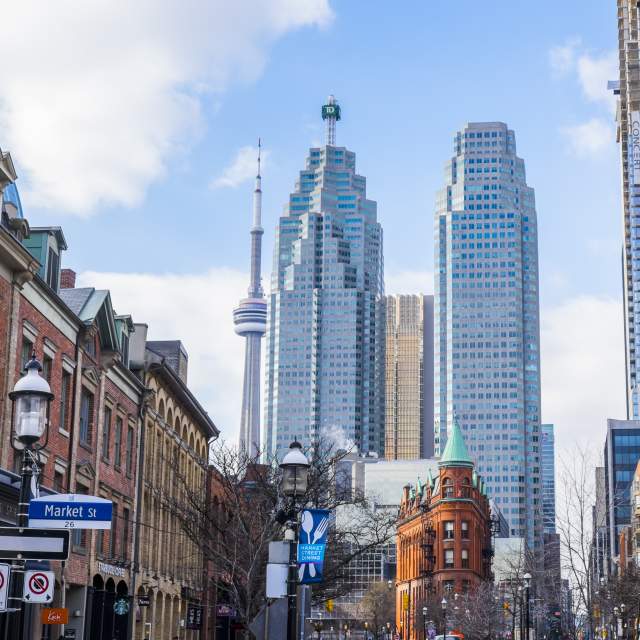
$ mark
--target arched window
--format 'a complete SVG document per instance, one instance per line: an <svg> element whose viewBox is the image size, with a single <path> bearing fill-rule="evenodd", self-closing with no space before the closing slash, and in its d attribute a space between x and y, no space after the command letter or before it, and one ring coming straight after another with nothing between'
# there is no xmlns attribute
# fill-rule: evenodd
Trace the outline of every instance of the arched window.
<svg viewBox="0 0 640 640"><path fill-rule="evenodd" d="M452 478L446 477L443 481L443 498L452 498L454 494L454 490Z"/></svg>

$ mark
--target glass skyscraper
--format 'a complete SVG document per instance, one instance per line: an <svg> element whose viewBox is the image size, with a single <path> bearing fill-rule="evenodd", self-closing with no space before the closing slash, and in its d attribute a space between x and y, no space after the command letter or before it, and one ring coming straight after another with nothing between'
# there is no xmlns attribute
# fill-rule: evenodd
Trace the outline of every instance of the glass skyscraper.
<svg viewBox="0 0 640 640"><path fill-rule="evenodd" d="M540 379L537 227L534 191L526 183L524 161L516 155L515 133L502 122L468 123L453 139L453 156L445 167L445 187L438 192L435 219L435 454L442 452L455 414L463 430L466 442L489 492L509 523L512 535L525 536L530 546L542 544L540 465Z"/></svg>
<svg viewBox="0 0 640 640"><path fill-rule="evenodd" d="M382 229L377 220L377 204L366 196L366 179L356 173L356 158L353 152L335 145L335 125L340 116L339 106L331 96L322 111L327 124L327 145L310 149L306 162L277 226L268 314L265 426L265 449L272 454L281 453L295 436L305 445L320 439L332 441L338 446L356 446L361 453L384 453L384 321L381 297L384 293L382 247Z"/></svg>
<svg viewBox="0 0 640 640"><path fill-rule="evenodd" d="M543 534L552 534L556 532L555 522L556 518L555 487L555 447L554 424L541 424L540 450L542 486Z"/></svg>

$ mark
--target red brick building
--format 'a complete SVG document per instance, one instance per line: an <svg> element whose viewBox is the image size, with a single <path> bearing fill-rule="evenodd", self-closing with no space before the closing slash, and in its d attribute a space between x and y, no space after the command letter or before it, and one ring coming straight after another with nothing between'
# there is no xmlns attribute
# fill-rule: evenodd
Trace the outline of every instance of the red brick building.
<svg viewBox="0 0 640 640"><path fill-rule="evenodd" d="M421 637L422 623L422 608L432 596L438 596L447 591L462 593L477 586L481 581L491 579L491 522L489 502L484 491L483 482L474 470L474 465L468 453L459 425L455 421L439 464L439 473L437 478L428 477L426 484L405 487L401 503L397 531L396 625L403 633L403 640Z"/></svg>

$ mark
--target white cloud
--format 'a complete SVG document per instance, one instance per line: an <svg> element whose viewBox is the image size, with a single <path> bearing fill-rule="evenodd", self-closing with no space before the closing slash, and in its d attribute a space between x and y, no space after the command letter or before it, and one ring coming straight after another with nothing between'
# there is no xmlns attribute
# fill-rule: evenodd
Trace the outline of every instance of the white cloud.
<svg viewBox="0 0 640 640"><path fill-rule="evenodd" d="M97 0L87 3L64 0L54 3L25 0L3 6L4 35L0 40L0 57L9 62L0 66L0 124L2 148L11 150L23 176L23 194L32 202L87 215L103 204L132 205L141 200L150 183L163 177L175 154L187 147L202 127L205 98L212 102L233 82L249 82L261 73L271 43L290 30L310 25L324 26L333 16L327 0L186 0L177 3L170 0Z"/></svg>
<svg viewBox="0 0 640 640"><path fill-rule="evenodd" d="M597 155L608 149L613 149L615 144L615 132L612 125L602 118L594 117L586 122L576 125L563 127L559 130L566 138L568 145L570 151L579 156L592 156Z"/></svg>
<svg viewBox="0 0 640 640"><path fill-rule="evenodd" d="M581 40L575 37L567 40L563 45L559 45L552 47L549 51L549 62L554 75L561 77L573 70L576 59L578 47L580 46Z"/></svg>
<svg viewBox="0 0 640 640"><path fill-rule="evenodd" d="M389 271L385 272L385 290L386 294L432 294L434 285L433 274L431 271L423 271L402 270L398 271Z"/></svg>
<svg viewBox="0 0 640 640"><path fill-rule="evenodd" d="M543 309L541 313L542 419L555 424L559 449L570 450L578 445L599 451L604 440L607 418L625 417L625 398L622 304L619 299L590 296L580 296L566 300L563 304Z"/></svg>
<svg viewBox="0 0 640 640"><path fill-rule="evenodd" d="M595 57L588 54L583 54L577 59L576 68L581 87L586 98L590 101L604 103L613 115L615 111L616 98L611 90L607 90L607 82L618 78L618 60L616 51L612 51L598 57Z"/></svg>
<svg viewBox="0 0 640 640"><path fill-rule="evenodd" d="M211 185L213 189L228 187L235 188L247 180L255 177L257 170L257 157L258 151L257 147L245 146L239 149L231 164L226 167L219 176L212 181ZM262 150L261 155L261 163L263 170L269 155L268 151Z"/></svg>
<svg viewBox="0 0 640 640"><path fill-rule="evenodd" d="M232 311L246 289L249 275L236 270L219 268L200 275L98 273L86 272L79 275L78 285L110 289L114 306L118 313L132 314L134 321L149 324L149 339L180 339L184 343L189 355L188 381L190 387L221 431L221 436L232 445L238 440L244 355L244 340L233 331Z"/></svg>

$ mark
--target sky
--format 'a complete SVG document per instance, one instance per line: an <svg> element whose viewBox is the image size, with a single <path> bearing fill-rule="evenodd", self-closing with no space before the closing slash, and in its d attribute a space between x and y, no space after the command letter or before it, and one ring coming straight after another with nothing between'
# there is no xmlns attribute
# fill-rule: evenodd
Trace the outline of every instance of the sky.
<svg viewBox="0 0 640 640"><path fill-rule="evenodd" d="M69 247L62 264L77 271L81 285L110 289L117 313L131 313L135 321L148 323L151 339L182 339L190 354L189 383L229 442L237 439L244 341L233 333L231 311L248 287L249 234L256 143L261 136L264 150L263 279L268 288L275 225L311 146L322 142L320 107L332 92L343 107L336 140L356 152L358 172L366 176L369 197L376 200L384 231L386 292L433 292L433 208L455 132L468 121L501 120L515 130L518 154L525 159L528 184L535 189L539 228L542 364L542 419L555 424L560 451L579 444L600 452L608 417L624 417L624 360L620 263L622 236L619 159L614 126L615 102L606 89L607 80L617 78L615 1L542 0L538 2L407 0L400 4L371 0L137 0L96 0L91 3L63 0L53 4L25 0L4 6L0 55L12 64L0 65L0 147L13 153L26 217L32 226L62 225Z"/></svg>

